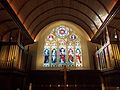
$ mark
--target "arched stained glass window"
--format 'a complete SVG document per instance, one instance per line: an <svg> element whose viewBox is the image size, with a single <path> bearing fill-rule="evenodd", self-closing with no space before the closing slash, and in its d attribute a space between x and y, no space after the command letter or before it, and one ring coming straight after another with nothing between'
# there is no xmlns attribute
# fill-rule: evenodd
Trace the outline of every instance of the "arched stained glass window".
<svg viewBox="0 0 120 90"><path fill-rule="evenodd" d="M76 34L72 29L67 27L63 25L61 25L57 27L52 30L46 38L45 40L44 49L44 67L61 67L65 65L69 66L70 67L81 67L83 62L82 61L82 52L81 47L80 40L78 36Z"/></svg>

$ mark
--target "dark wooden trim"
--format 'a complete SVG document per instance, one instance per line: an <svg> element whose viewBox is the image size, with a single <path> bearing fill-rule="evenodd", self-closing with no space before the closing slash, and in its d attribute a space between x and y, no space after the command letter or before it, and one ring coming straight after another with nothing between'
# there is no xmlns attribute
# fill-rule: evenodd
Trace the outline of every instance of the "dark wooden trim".
<svg viewBox="0 0 120 90"><path fill-rule="evenodd" d="M115 19L120 20L120 17L115 17L112 19L114 19L117 20Z"/></svg>
<svg viewBox="0 0 120 90"><path fill-rule="evenodd" d="M38 5L30 11L23 21L23 25L25 23L27 19L32 13L33 12L42 5L47 4L45 3L49 2L53 0L46 0L46 1ZM19 12L20 12L20 11L19 10ZM19 14L19 13L18 12L18 14Z"/></svg>
<svg viewBox="0 0 120 90"><path fill-rule="evenodd" d="M12 3L13 0L9 0L9 3Z"/></svg>
<svg viewBox="0 0 120 90"><path fill-rule="evenodd" d="M6 30L7 31L3 33L5 34L2 35L2 37L6 34L15 30L19 30L17 29L19 28L16 27Z"/></svg>
<svg viewBox="0 0 120 90"><path fill-rule="evenodd" d="M97 13L96 11L91 8L91 7L84 3L78 0L74 0L77 1L79 3L83 4L84 5L90 9L91 11L95 13L98 18L99 18L102 23L103 23L102 19L101 18Z"/></svg>
<svg viewBox="0 0 120 90"><path fill-rule="evenodd" d="M28 39L29 41L28 45L29 43L33 43L34 41L25 28L17 16L13 10L10 6L8 2L6 0L2 0L0 1L1 3L8 12L12 18L13 20L13 22L14 20L16 24L25 35Z"/></svg>
<svg viewBox="0 0 120 90"><path fill-rule="evenodd" d="M119 33L120 31L120 29L117 28L113 26L108 25L110 26L107 27L112 28L118 31Z"/></svg>
<svg viewBox="0 0 120 90"><path fill-rule="evenodd" d="M110 41L111 44L119 44L120 46L120 41Z"/></svg>
<svg viewBox="0 0 120 90"><path fill-rule="evenodd" d="M76 18L81 21L87 26L88 26L92 33L94 34L94 33L91 28L86 22L79 18L75 16L70 14L64 13L60 14L62 13L57 13L59 14L54 14L50 16L47 17L37 24L32 31L31 34L32 36L33 30L34 32L36 28L43 22L51 17L58 15L66 15L71 16L75 18ZM71 20L70 19L70 21L71 21Z"/></svg>
<svg viewBox="0 0 120 90"><path fill-rule="evenodd" d="M30 11L26 17L25 18L23 22L23 25L25 23L28 18L32 13L34 11L42 5L43 5L51 1L52 0L46 0L46 1L38 5ZM94 13L95 13L98 18L99 18L102 23L103 23L103 22L99 15L90 7L84 3L81 2L77 0L78 4L79 3L82 4L88 8ZM76 1L76 0L72 0L72 1ZM60 7L64 7L66 6L62 6ZM19 12L20 12L20 11L19 10Z"/></svg>
<svg viewBox="0 0 120 90"><path fill-rule="evenodd" d="M77 25L81 26L87 33L89 35L89 37L91 37L91 35L89 34L91 32L92 34L95 34L93 32L89 25L86 24L86 22L84 22L84 21L78 18L79 18L72 15L69 15L69 14L54 14L54 15L52 15L44 19L44 20L42 20L41 22L39 22L33 30L32 30L31 36L35 30L41 23L44 23L45 20L48 20L49 18L51 18L51 17L56 17L57 15L68 15L68 16L74 17L74 18L77 18L80 22L84 23L89 28L89 30L86 30L82 25L79 24L80 24L75 22L76 21L70 20L70 19L68 20L68 19L62 19L62 18L61 19L57 19L50 22L46 24L52 23L50 23L58 20L67 20L67 21L70 21L76 23ZM41 29L46 26L44 26L40 28ZM89 31L90 30L90 31Z"/></svg>
<svg viewBox="0 0 120 90"><path fill-rule="evenodd" d="M17 16L20 12L24 7L30 0L27 0L20 8L17 13Z"/></svg>
<svg viewBox="0 0 120 90"><path fill-rule="evenodd" d="M6 10L4 8L0 8L0 11Z"/></svg>
<svg viewBox="0 0 120 90"><path fill-rule="evenodd" d="M71 20L71 21L67 19L54 19L56 20L51 20L51 21L47 23L47 25L51 23L57 21L62 21L60 20L68 21L72 22L78 25L84 30L85 30L85 31L88 35L90 39L91 37L92 39L93 33L89 32L89 29L87 32L86 30L84 26L79 24L80 23L76 23L76 22ZM39 32L38 30L34 35L34 39L36 36ZM40 30L46 26L46 25L43 25L40 29ZM50 18L51 18L51 17L50 16Z"/></svg>
<svg viewBox="0 0 120 90"><path fill-rule="evenodd" d="M96 28L97 29L98 29L97 25L95 23L88 15L81 11L77 9L69 7L61 6L56 6L58 7L54 7L47 10L41 13L34 18L30 24L29 23L28 30L29 30L34 21L38 19L40 15L41 16L43 14L47 13L47 11L50 11L61 8L65 8L69 9L74 10L82 14L90 20Z"/></svg>
<svg viewBox="0 0 120 90"><path fill-rule="evenodd" d="M94 36L91 41L94 42L95 42L95 41L100 34L104 31L106 26L110 23L115 16L120 10L120 0L118 0L118 1L115 6L114 6L112 10L103 23L100 27L96 34Z"/></svg>
<svg viewBox="0 0 120 90"><path fill-rule="evenodd" d="M2 21L1 20L0 25L1 25L7 22L13 22L13 20L11 19L6 19Z"/></svg>
<svg viewBox="0 0 120 90"><path fill-rule="evenodd" d="M98 1L108 14L109 14L109 12L105 6L101 1L102 0L95 0Z"/></svg>
<svg viewBox="0 0 120 90"><path fill-rule="evenodd" d="M0 45L17 45L17 42L0 42Z"/></svg>

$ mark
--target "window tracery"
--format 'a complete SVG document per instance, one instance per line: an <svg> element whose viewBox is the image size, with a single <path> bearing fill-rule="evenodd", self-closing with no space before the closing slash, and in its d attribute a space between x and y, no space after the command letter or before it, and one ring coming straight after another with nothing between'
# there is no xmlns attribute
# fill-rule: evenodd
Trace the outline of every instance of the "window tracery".
<svg viewBox="0 0 120 90"><path fill-rule="evenodd" d="M79 37L74 33L72 29L67 27L63 25L61 25L59 26L54 28L49 34L45 40L44 49L44 67L61 67L65 65L69 66L80 67L82 66L82 53L80 41Z"/></svg>

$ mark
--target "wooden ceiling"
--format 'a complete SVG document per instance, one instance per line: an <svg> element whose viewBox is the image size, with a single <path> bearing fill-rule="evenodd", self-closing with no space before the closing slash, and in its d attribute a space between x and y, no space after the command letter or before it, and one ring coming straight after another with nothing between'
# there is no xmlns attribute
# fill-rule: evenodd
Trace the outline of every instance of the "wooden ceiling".
<svg viewBox="0 0 120 90"><path fill-rule="evenodd" d="M18 27L16 25L13 21L11 17L0 3L0 36L3 36L8 33L14 30L18 30Z"/></svg>
<svg viewBox="0 0 120 90"><path fill-rule="evenodd" d="M20 32L21 36L21 42L24 42L24 45L26 45L34 42L30 36L29 34L28 36L26 29L23 28L25 27L22 27L18 21L19 21L19 18L18 20L15 18L15 15L11 14L12 13L10 9L10 11L6 10L6 9L0 2L0 42L1 40L5 42L9 42L9 39L12 38L13 38L13 40L19 39L18 38L18 32ZM16 23L16 19L17 21ZM14 33L11 33L12 32Z"/></svg>
<svg viewBox="0 0 120 90"><path fill-rule="evenodd" d="M58 20L65 20L73 22L80 26L84 29L91 39L95 36L96 32L100 31L101 28L103 24L106 24L103 22L110 21L106 19L113 17L112 16L111 13L112 13L116 10L112 11L115 6L115 9L117 9L119 5L118 4L116 8L116 4L120 1L116 0L3 0L2 2L3 6L8 5L13 11L23 26L24 28L32 38L33 39L35 39L36 35L40 32L40 30L50 23L51 23ZM5 32L4 33L1 29L0 31L0 35L2 35L10 31L12 30L10 29L16 29L16 28L11 21L11 17L10 19L9 16L4 15L4 11L3 7L0 7L0 13L2 13L2 17L0 14L0 26L4 26L5 24L6 28ZM119 20L119 14L117 19L114 19L114 21ZM115 27L113 25L111 22L112 27ZM111 17L108 16L111 15ZM1 24L2 21L2 25ZM4 22L4 25L3 24Z"/></svg>

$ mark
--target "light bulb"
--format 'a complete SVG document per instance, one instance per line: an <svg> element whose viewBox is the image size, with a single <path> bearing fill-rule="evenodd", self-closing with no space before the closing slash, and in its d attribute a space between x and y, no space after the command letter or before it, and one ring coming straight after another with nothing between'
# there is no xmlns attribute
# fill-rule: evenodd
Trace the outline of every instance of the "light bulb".
<svg viewBox="0 0 120 90"><path fill-rule="evenodd" d="M117 39L117 36L116 33L114 38Z"/></svg>

